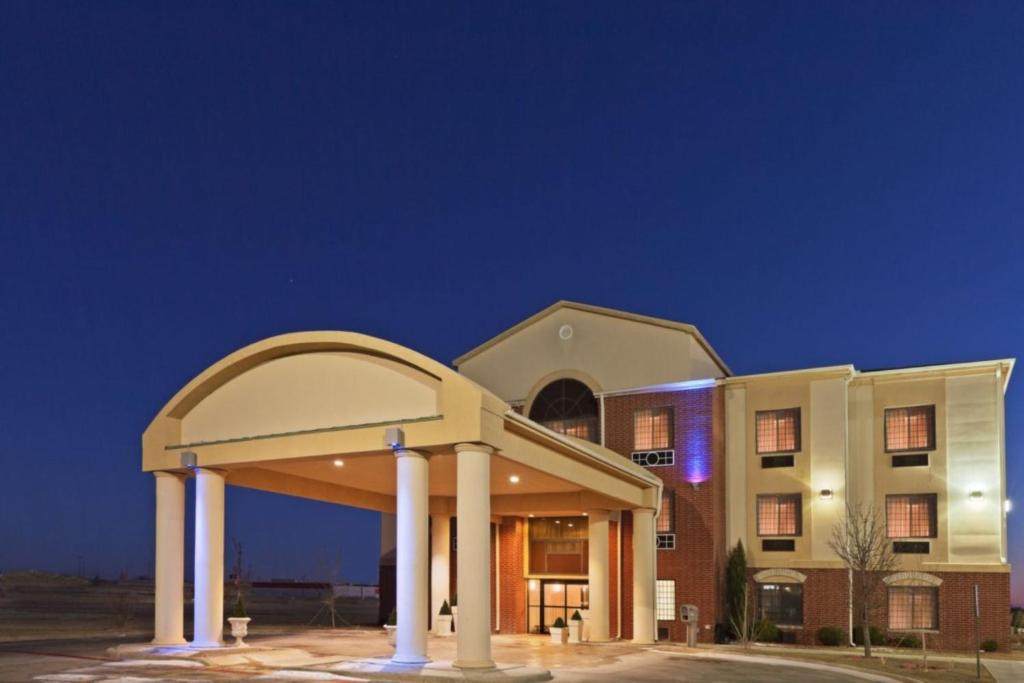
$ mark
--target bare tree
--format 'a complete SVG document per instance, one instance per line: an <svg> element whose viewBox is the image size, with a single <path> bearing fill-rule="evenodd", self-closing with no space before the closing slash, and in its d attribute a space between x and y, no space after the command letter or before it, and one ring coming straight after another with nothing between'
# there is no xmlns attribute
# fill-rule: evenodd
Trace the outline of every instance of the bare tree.
<svg viewBox="0 0 1024 683"><path fill-rule="evenodd" d="M341 566L341 554L335 555L325 549L322 556L320 572L325 579L323 591L321 598L321 607L310 623L318 620L321 614L325 613L330 617L331 628L336 628L338 620L342 621L347 625L351 624L339 616L336 607L336 601L337 597L335 593L334 582L340 578Z"/></svg>
<svg viewBox="0 0 1024 683"><path fill-rule="evenodd" d="M748 583L744 583L736 592L734 605L735 613L730 616L730 625L739 643L744 649L748 649L752 643L758 640L762 633L763 625L761 621L756 619Z"/></svg>
<svg viewBox="0 0 1024 683"><path fill-rule="evenodd" d="M829 546L853 574L853 603L859 607L865 657L871 657L870 624L871 616L878 607L877 603L884 576L895 568L897 562L887 535L884 517L874 507L848 504L844 518L833 527Z"/></svg>

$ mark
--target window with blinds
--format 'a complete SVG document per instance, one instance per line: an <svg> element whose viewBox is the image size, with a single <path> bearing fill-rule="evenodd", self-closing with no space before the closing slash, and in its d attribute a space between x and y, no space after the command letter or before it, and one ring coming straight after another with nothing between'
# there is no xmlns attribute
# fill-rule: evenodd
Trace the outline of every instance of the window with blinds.
<svg viewBox="0 0 1024 683"><path fill-rule="evenodd" d="M938 630L938 622L939 596L937 587L901 586L888 588L888 629L893 630Z"/></svg>
<svg viewBox="0 0 1024 683"><path fill-rule="evenodd" d="M886 506L887 532L888 538L935 538L937 534L937 494L908 494L906 495L886 495Z"/></svg>
<svg viewBox="0 0 1024 683"><path fill-rule="evenodd" d="M757 411L755 415L756 441L756 449L758 454L790 453L801 450L800 435L800 408L790 408L781 410Z"/></svg>
<svg viewBox="0 0 1024 683"><path fill-rule="evenodd" d="M800 536L802 532L802 499L801 494L771 494L771 495L757 495L757 520L758 536Z"/></svg>
<svg viewBox="0 0 1024 683"><path fill-rule="evenodd" d="M673 440L674 432L673 425L674 409L670 406L641 409L634 412L634 451L648 451L668 449L673 448Z"/></svg>
<svg viewBox="0 0 1024 683"><path fill-rule="evenodd" d="M656 618L660 621L674 621L676 618L675 595L675 580L670 580L658 579L656 582Z"/></svg>
<svg viewBox="0 0 1024 683"><path fill-rule="evenodd" d="M884 415L885 448L886 452L897 452L919 450L935 450L935 405L924 405L911 407L889 408L885 410Z"/></svg>

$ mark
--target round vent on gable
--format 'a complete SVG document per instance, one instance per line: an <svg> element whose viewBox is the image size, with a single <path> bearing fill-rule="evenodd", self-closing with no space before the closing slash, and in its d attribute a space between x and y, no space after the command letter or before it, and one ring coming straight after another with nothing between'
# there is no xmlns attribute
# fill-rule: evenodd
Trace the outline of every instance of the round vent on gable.
<svg viewBox="0 0 1024 683"><path fill-rule="evenodd" d="M571 325L565 324L560 327L558 332L560 339L565 340L570 339L573 335L574 330Z"/></svg>

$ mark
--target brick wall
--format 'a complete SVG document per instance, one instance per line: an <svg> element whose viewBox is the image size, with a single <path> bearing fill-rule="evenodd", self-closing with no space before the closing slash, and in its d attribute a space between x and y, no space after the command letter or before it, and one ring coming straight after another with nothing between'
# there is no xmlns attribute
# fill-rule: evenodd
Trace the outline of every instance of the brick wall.
<svg viewBox="0 0 1024 683"><path fill-rule="evenodd" d="M501 576L500 587L500 609L499 632L504 633L526 633L526 583L523 570L524 564L524 536L526 529L526 520L521 518L505 517L499 527L500 563L498 570Z"/></svg>
<svg viewBox="0 0 1024 683"><path fill-rule="evenodd" d="M700 612L700 642L713 642L715 625L723 620L725 535L724 408L724 394L719 388L709 387L682 391L610 397L605 399L606 446L628 458L633 450L633 414L638 409L670 405L674 407L675 462L673 466L648 468L665 482L665 488L675 493L675 516L676 549L657 551L657 575L659 579L671 579L676 581L676 613L682 604L696 604ZM685 640L685 627L676 620L659 623L659 627L668 629L670 640ZM625 604L631 597L631 585L627 583L624 593L624 634L631 631L631 610L627 621ZM632 556L624 552L624 579Z"/></svg>
<svg viewBox="0 0 1024 683"><path fill-rule="evenodd" d="M1008 573L931 572L943 580L939 588L939 632L926 634L928 649L973 651L975 643L973 600L973 586L978 583L981 600L981 641L992 639L999 643L1000 650L1009 651L1009 618L1010 586ZM817 630L824 626L838 626L848 633L849 629L848 600L849 588L848 572L843 569L798 569L808 577L804 583L803 598L804 623L801 629L786 629L794 634L798 643L808 645L816 644ZM884 585L876 598L877 609L871 619L871 624L886 632L888 621L887 597ZM855 609L854 621L855 629L860 626L859 609ZM768 567L750 568L751 574ZM752 581L751 588L756 592L756 585Z"/></svg>

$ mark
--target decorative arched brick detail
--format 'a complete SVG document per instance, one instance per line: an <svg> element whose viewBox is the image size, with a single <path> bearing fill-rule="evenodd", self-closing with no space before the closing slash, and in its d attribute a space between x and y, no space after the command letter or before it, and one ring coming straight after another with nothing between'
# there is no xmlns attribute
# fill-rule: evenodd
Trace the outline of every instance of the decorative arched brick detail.
<svg viewBox="0 0 1024 683"><path fill-rule="evenodd" d="M942 583L942 579L932 574L915 571L907 571L891 574L883 578L883 582L887 585L919 585L940 586Z"/></svg>
<svg viewBox="0 0 1024 683"><path fill-rule="evenodd" d="M758 572L753 575L753 580L758 583L764 583L782 577L790 580L791 582L803 584L808 579L806 575L795 570L783 568L770 568Z"/></svg>

